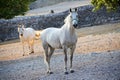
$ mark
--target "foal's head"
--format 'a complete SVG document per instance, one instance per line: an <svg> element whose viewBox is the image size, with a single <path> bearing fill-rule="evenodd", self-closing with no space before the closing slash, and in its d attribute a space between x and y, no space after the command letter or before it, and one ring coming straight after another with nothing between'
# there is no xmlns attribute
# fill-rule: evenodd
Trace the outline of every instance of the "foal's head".
<svg viewBox="0 0 120 80"><path fill-rule="evenodd" d="M70 15L70 20L74 28L77 28L78 24L78 17L77 8L73 9L70 8L69 13L70 11L69 17Z"/></svg>
<svg viewBox="0 0 120 80"><path fill-rule="evenodd" d="M18 31L20 36L23 36L24 29L24 25L18 25Z"/></svg>

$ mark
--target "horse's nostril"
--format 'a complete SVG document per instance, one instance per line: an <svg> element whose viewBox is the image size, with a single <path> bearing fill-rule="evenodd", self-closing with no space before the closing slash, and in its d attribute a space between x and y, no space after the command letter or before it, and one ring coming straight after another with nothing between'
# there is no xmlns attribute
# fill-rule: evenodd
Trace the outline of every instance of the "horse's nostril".
<svg viewBox="0 0 120 80"><path fill-rule="evenodd" d="M78 26L76 23L76 28Z"/></svg>
<svg viewBox="0 0 120 80"><path fill-rule="evenodd" d="M23 36L23 34L19 34L22 36Z"/></svg>

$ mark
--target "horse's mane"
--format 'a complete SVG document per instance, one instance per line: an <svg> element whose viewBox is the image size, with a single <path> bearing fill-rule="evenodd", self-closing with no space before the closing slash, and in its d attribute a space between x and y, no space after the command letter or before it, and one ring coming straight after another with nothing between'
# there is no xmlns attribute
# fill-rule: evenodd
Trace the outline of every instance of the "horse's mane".
<svg viewBox="0 0 120 80"><path fill-rule="evenodd" d="M70 19L70 14L64 19L64 23L70 22L71 18Z"/></svg>

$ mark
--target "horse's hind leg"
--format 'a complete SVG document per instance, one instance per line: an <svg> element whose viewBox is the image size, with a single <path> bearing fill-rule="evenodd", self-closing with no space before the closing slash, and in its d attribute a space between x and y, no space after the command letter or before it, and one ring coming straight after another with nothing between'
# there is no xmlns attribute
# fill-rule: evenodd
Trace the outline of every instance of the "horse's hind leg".
<svg viewBox="0 0 120 80"><path fill-rule="evenodd" d="M48 73L51 74L54 72L51 72L50 64L50 60L52 55L54 51L54 47L53 49L50 45L49 47L50 49L48 57L48 62L49 60L48 65L49 65L48 70L49 70Z"/></svg>
<svg viewBox="0 0 120 80"><path fill-rule="evenodd" d="M50 51L50 54L48 54L48 48L49 48L48 44L43 44L44 52L45 50L44 58L47 65L47 72L48 74L52 74L52 72L50 70L50 58L54 50Z"/></svg>
<svg viewBox="0 0 120 80"><path fill-rule="evenodd" d="M31 46L31 53L34 53L34 41L33 39Z"/></svg>
<svg viewBox="0 0 120 80"><path fill-rule="evenodd" d="M73 55L75 48L75 47L74 45L71 49L70 47L70 72L73 73L74 71L72 68Z"/></svg>
<svg viewBox="0 0 120 80"><path fill-rule="evenodd" d="M24 44L24 42L22 42L23 52L23 56L25 56Z"/></svg>

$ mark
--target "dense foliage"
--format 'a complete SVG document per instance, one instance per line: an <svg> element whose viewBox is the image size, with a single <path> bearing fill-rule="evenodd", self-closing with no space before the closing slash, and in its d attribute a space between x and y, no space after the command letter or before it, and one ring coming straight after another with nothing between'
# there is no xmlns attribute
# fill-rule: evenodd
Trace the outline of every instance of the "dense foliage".
<svg viewBox="0 0 120 80"><path fill-rule="evenodd" d="M15 16L20 15L24 15L25 13L29 8L29 4L34 1L36 0L0 0L0 20L2 18L9 19L14 17Z"/></svg>
<svg viewBox="0 0 120 80"><path fill-rule="evenodd" d="M117 10L117 9L120 5L120 0L91 0L91 2L94 7L93 11L97 11L98 10L102 7L105 6L108 12L109 11L113 11Z"/></svg>

